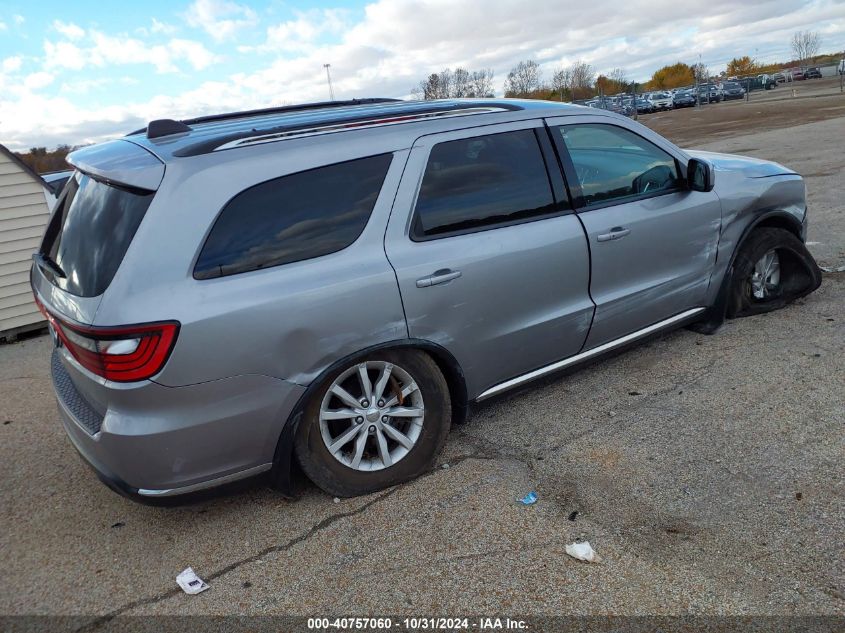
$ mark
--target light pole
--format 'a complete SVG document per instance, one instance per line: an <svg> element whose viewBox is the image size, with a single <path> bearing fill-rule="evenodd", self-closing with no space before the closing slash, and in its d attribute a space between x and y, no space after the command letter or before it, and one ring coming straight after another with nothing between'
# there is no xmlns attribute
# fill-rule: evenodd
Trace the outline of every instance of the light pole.
<svg viewBox="0 0 845 633"><path fill-rule="evenodd" d="M330 100L333 101L335 100L332 85L330 73L330 64L327 63L323 65L326 70L327 79L330 96Z"/></svg>

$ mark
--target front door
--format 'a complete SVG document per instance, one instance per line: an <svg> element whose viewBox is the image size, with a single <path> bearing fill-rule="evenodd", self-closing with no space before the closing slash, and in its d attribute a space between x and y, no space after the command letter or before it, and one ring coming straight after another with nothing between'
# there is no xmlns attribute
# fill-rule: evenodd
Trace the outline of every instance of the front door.
<svg viewBox="0 0 845 633"><path fill-rule="evenodd" d="M590 349L696 307L703 307L716 256L721 224L721 205L715 193L689 191L681 174L680 158L672 154L669 146L662 147L624 125L603 117L562 117L549 122L569 179L581 191L575 194L578 213L588 236L592 258L591 295L596 305L595 318L584 349Z"/></svg>

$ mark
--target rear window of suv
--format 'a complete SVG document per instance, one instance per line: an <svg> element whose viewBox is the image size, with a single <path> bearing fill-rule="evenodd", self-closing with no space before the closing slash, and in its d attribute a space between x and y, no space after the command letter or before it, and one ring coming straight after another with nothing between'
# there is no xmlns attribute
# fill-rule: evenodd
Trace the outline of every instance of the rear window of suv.
<svg viewBox="0 0 845 633"><path fill-rule="evenodd" d="M48 226L40 252L55 263L61 273L49 276L52 283L75 296L92 297L101 295L110 284L154 196L154 192L127 188L101 182L81 172L76 172L66 185L61 201Z"/></svg>
<svg viewBox="0 0 845 633"><path fill-rule="evenodd" d="M334 253L351 245L361 234L370 216L392 160L391 153L331 165L285 176L256 185L235 196L221 211L203 247L194 270L194 279L209 279L272 267Z"/></svg>

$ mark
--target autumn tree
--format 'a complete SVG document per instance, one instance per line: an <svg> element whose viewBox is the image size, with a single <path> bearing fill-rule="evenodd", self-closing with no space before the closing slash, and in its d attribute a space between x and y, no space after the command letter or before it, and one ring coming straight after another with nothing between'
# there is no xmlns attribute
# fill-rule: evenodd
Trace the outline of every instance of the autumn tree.
<svg viewBox="0 0 845 633"><path fill-rule="evenodd" d="M672 65L665 66L655 71L650 81L646 83L646 88L650 90L665 89L670 89L689 85L695 82L694 72L692 67L682 62L678 62Z"/></svg>
<svg viewBox="0 0 845 633"><path fill-rule="evenodd" d="M797 61L802 64L809 61L818 54L821 43L821 38L818 32L804 31L799 31L794 33L791 42L792 51Z"/></svg>
<svg viewBox="0 0 845 633"><path fill-rule="evenodd" d="M457 68L453 71L448 68L438 73L433 73L411 90L412 94L417 98L428 100L452 98L476 98L493 96L493 69L485 69L472 72L462 68Z"/></svg>
<svg viewBox="0 0 845 633"><path fill-rule="evenodd" d="M709 68L703 63L699 62L700 63L693 64L691 68L695 83L709 83L710 75Z"/></svg>
<svg viewBox="0 0 845 633"><path fill-rule="evenodd" d="M727 65L726 74L730 77L735 76L739 77L754 74L758 72L759 66L756 60L748 56L741 57L732 59Z"/></svg>
<svg viewBox="0 0 845 633"><path fill-rule="evenodd" d="M549 88L562 102L567 95L571 100L571 93L572 73L570 68L559 68L554 71Z"/></svg>
<svg viewBox="0 0 845 633"><path fill-rule="evenodd" d="M579 60L574 63L569 69L571 76L571 82L570 87L573 99L585 98L592 95L595 78L595 70L593 66L585 61Z"/></svg>
<svg viewBox="0 0 845 633"><path fill-rule="evenodd" d="M602 94L611 95L627 91L629 84L625 72L620 68L615 68L606 75L599 75L595 81L595 88Z"/></svg>
<svg viewBox="0 0 845 633"><path fill-rule="evenodd" d="M516 66L511 69L507 76L504 87L505 97L525 97L533 94L539 91L542 85L541 74L538 62L531 60L525 60L519 62Z"/></svg>
<svg viewBox="0 0 845 633"><path fill-rule="evenodd" d="M16 153L18 157L34 171L39 174L72 169L65 159L70 152L79 148L66 145L60 145L55 149L49 152L46 147L31 147L28 153Z"/></svg>

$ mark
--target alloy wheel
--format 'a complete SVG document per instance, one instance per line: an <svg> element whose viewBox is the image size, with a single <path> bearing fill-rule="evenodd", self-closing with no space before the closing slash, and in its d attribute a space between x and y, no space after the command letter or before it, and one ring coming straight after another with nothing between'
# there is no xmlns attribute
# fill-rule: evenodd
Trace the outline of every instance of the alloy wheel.
<svg viewBox="0 0 845 633"><path fill-rule="evenodd" d="M772 249L764 254L755 264L750 280L752 293L755 299L764 300L771 298L777 289L780 283L780 264L779 257L776 250Z"/></svg>
<svg viewBox="0 0 845 633"><path fill-rule="evenodd" d="M355 470L367 472L388 468L406 456L419 439L423 427L425 409L421 391L412 376L402 368L386 361L365 361L348 368L335 379L326 391L320 407L319 422L322 439L330 454L341 463Z"/></svg>

